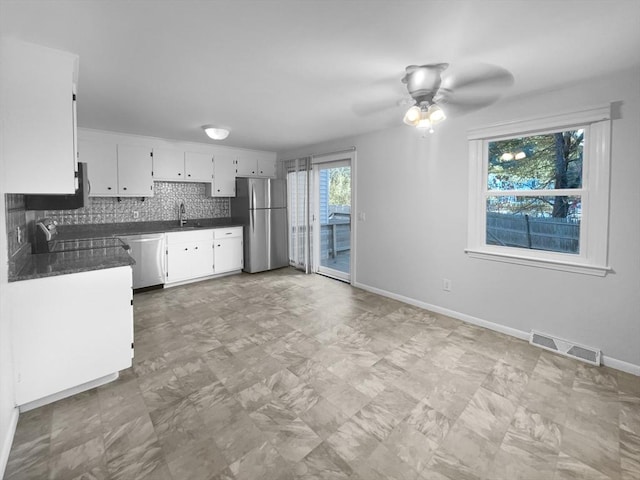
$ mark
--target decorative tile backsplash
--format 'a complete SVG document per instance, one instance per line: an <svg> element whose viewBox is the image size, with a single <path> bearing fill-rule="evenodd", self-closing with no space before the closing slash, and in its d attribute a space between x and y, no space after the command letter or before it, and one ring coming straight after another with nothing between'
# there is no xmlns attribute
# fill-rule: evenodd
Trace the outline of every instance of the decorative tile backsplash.
<svg viewBox="0 0 640 480"><path fill-rule="evenodd" d="M121 197L119 202L117 198L105 197L95 197L89 198L89 203L84 207L76 210L44 211L35 212L37 218L48 217L53 218L63 225L90 224L103 224L110 223L178 220L180 203L185 203L186 219L198 219L230 217L230 203L229 198L205 196L205 183L155 182L154 187L155 193L154 197L139 198Z"/></svg>
<svg viewBox="0 0 640 480"><path fill-rule="evenodd" d="M8 256L10 260L28 240L27 229L27 216L25 208L24 195L20 194L6 194L5 198L6 218L6 226L8 245Z"/></svg>

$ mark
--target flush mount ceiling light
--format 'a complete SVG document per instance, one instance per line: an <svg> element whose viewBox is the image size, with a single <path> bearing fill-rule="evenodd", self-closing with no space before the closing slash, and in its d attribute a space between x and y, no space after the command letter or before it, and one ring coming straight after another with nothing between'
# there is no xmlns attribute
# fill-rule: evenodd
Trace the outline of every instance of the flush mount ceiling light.
<svg viewBox="0 0 640 480"><path fill-rule="evenodd" d="M214 140L223 140L227 138L231 130L224 128L218 127L211 125L206 125L202 127L207 135Z"/></svg>

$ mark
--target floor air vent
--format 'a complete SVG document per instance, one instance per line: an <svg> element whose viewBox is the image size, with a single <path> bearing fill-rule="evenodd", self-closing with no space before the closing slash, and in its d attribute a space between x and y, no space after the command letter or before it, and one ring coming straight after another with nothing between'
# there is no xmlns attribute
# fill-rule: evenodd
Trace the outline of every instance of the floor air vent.
<svg viewBox="0 0 640 480"><path fill-rule="evenodd" d="M576 344L572 342L554 337L547 334L543 334L532 330L529 343L547 350L562 354L594 365L599 366L601 354L600 350L594 348Z"/></svg>

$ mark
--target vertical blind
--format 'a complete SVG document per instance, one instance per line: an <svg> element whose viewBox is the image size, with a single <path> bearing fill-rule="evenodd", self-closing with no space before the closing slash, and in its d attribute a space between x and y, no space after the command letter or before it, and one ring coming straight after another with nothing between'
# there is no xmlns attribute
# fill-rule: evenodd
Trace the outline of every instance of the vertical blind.
<svg viewBox="0 0 640 480"><path fill-rule="evenodd" d="M311 221L312 209L310 192L312 177L312 166L311 157L305 157L284 162L284 167L286 174L288 198L289 250L289 264L307 273L311 273L312 226Z"/></svg>

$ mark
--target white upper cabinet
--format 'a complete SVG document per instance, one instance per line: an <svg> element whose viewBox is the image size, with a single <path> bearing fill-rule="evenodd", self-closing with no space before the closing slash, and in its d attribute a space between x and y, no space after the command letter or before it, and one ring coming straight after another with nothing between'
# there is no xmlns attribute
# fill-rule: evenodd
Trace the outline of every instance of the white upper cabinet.
<svg viewBox="0 0 640 480"><path fill-rule="evenodd" d="M176 149L162 148L153 148L153 178L157 181L205 182L211 182L213 174L212 154L207 154L192 152L185 152Z"/></svg>
<svg viewBox="0 0 640 480"><path fill-rule="evenodd" d="M235 180L237 176L254 177L276 177L276 154L272 152L251 151L237 148L200 145L147 137L132 136L124 134L80 128L79 155L80 161L88 163L89 179L91 183L91 196L153 196L153 181L180 182L194 182L205 183L207 196L218 197L235 197Z"/></svg>
<svg viewBox="0 0 640 480"><path fill-rule="evenodd" d="M118 188L121 196L140 196L142 197L153 196L152 160L151 149L144 146L124 145L118 144Z"/></svg>
<svg viewBox="0 0 640 480"><path fill-rule="evenodd" d="M90 189L89 196L118 196L118 190L117 147L116 143L92 141L80 138L78 144L78 155L81 162L85 162L88 166L87 171L90 184Z"/></svg>
<svg viewBox="0 0 640 480"><path fill-rule="evenodd" d="M231 154L216 154L214 157L214 178L212 196L235 196L235 189L236 167L235 156Z"/></svg>
<svg viewBox="0 0 640 480"><path fill-rule="evenodd" d="M185 165L184 152L179 150L175 150L163 148L153 148L153 176L154 180L184 181L185 177Z"/></svg>
<svg viewBox="0 0 640 480"><path fill-rule="evenodd" d="M79 158L88 164L88 176L90 184L90 197L112 196L121 196L148 197L153 196L153 185L151 149L145 146L123 145L107 140L100 140L79 138Z"/></svg>
<svg viewBox="0 0 640 480"><path fill-rule="evenodd" d="M186 181L211 182L213 175L213 155L208 153L207 154L192 152L185 152L185 157L184 166Z"/></svg>
<svg viewBox="0 0 640 480"><path fill-rule="evenodd" d="M273 157L267 157L263 158L257 158L257 169L259 177L273 177L275 178L277 174L276 169L276 159Z"/></svg>
<svg viewBox="0 0 640 480"><path fill-rule="evenodd" d="M242 151L237 155L236 176L241 177L276 177L276 157L274 153L266 152L256 152Z"/></svg>
<svg viewBox="0 0 640 480"><path fill-rule="evenodd" d="M0 46L0 102L2 106L0 118L4 168L4 191L11 193L34 193L68 194L75 192L76 152L76 126L74 92L77 81L78 57L72 54L11 39L2 39Z"/></svg>

